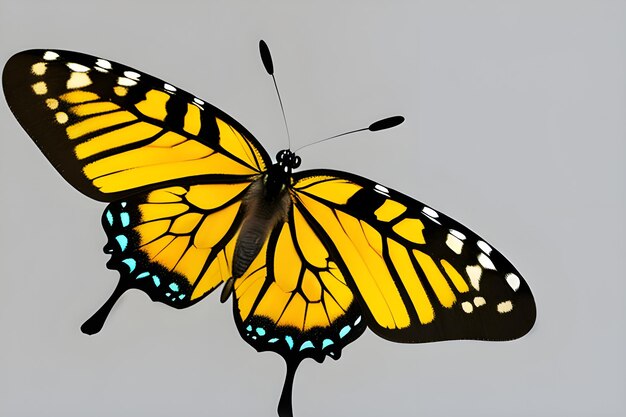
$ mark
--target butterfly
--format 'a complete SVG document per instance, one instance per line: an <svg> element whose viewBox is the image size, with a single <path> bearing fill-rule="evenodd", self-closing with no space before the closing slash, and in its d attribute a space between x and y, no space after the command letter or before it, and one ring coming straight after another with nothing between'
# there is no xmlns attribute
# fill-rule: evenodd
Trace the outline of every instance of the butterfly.
<svg viewBox="0 0 626 417"><path fill-rule="evenodd" d="M85 334L98 333L117 299L131 287L145 292L151 299L179 309L190 307L220 287L222 302L232 297L234 320L241 337L258 351L274 351L286 360L287 372L278 408L280 417L292 416L291 392L296 368L305 357L321 362L328 356L338 360L344 347L358 338L367 328L383 338L394 342L417 343L457 339L510 340L524 336L535 323L536 307L530 288L510 262L482 238L449 217L416 200L366 178L336 170L320 169L297 172L302 159L289 149L279 151L274 163L266 150L241 124L214 106L164 81L116 62L81 53L59 50L30 50L15 54L5 65L2 78L5 99L18 121L58 172L76 189L92 199L108 203L101 220L108 241L104 249L110 256L107 267L120 273L119 283L106 303L80 327ZM267 45L261 40L260 47L265 68L273 75L273 66ZM388 127L402 121L394 118L370 126L372 131Z"/></svg>

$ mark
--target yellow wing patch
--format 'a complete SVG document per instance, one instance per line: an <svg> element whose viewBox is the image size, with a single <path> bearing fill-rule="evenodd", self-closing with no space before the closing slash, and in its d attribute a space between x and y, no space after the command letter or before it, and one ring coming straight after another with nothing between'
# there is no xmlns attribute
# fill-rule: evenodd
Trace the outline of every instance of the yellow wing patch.
<svg viewBox="0 0 626 417"><path fill-rule="evenodd" d="M415 317L422 326L434 322L437 309L449 309L458 304L458 296L469 291L469 280L464 271L459 272L451 263L444 259L436 259L427 253L428 248L424 221L410 215L405 204L395 201L384 187L368 190L348 179L342 179L332 176L318 175L300 179L294 186L296 202L317 222L320 233L325 233L340 257L351 280L377 324L386 329L406 329L415 325ZM363 199L379 202L372 206L372 212L367 221L350 214L352 210L363 210ZM350 199L358 193L365 193L354 204ZM315 294L313 287L310 293Z"/></svg>
<svg viewBox="0 0 626 417"><path fill-rule="evenodd" d="M411 302L414 307L419 319L422 324L427 324L433 321L434 317L434 312L433 307L418 275L413 265L409 254L405 248L393 239L387 239L391 260L397 269L402 272L399 276L410 298Z"/></svg>
<svg viewBox="0 0 626 417"><path fill-rule="evenodd" d="M188 133L195 136L199 134L201 126L201 118L200 109L196 106L188 102L187 111L184 118L184 124L183 129Z"/></svg>
<svg viewBox="0 0 626 417"><path fill-rule="evenodd" d="M234 250L235 234L228 235L230 231L237 227L234 221L241 204L237 193L243 189L241 184L221 184L213 186L207 185L191 186L187 190L182 187L171 187L152 191L145 198L146 202L137 206L141 221L133 228L139 237L139 251L146 255L149 260L160 265L166 269L184 276L193 289L191 296L191 302L203 296L214 289L230 276L230 263ZM210 203L212 210L209 212L193 203L201 200L205 204ZM222 188L231 186L234 192L212 192L212 187Z"/></svg>
<svg viewBox="0 0 626 417"><path fill-rule="evenodd" d="M229 143L229 152L232 148L239 153L231 152L237 157L244 157L245 165L198 141L171 131L165 131L154 123L164 120L167 115L166 105L171 96L165 92L154 90L147 91L145 99L136 104L136 110L153 122L142 121L132 112L120 109L119 105L102 99L96 94L81 89L60 95L61 107L72 105L69 109L74 121L67 123L65 129L68 138L76 142L74 153L78 160L88 160L117 149L125 149L135 144L135 148L118 152L90 162L83 166L83 174L103 193L108 194L171 180L204 175L232 175L249 176L256 175L264 167L261 156L252 157L253 149L242 136L226 123L219 121L224 129L231 133L231 138L222 139L221 143ZM199 133L201 124L199 107L189 104L184 119L183 130L190 135ZM59 107L59 102L55 101L53 106ZM248 152L242 155L242 149Z"/></svg>
<svg viewBox="0 0 626 417"><path fill-rule="evenodd" d="M330 326L339 318L343 316L354 301L354 297L336 263L331 259L323 245L313 233L298 208L294 206L292 215L297 219L293 224L293 230L289 223L284 223L278 232L276 238L266 245L245 274L235 284L235 293L240 316L243 322L252 315L268 319L280 327L292 327L304 332L319 327L325 328ZM273 270L268 270L268 264L273 265Z"/></svg>
<svg viewBox="0 0 626 417"><path fill-rule="evenodd" d="M359 191L362 187L352 182L345 180L333 177L315 176L299 181L297 185L297 189L315 195L323 195L327 200L337 204L345 204L349 198Z"/></svg>
<svg viewBox="0 0 626 417"><path fill-rule="evenodd" d="M192 204L204 210L210 210L219 207L223 201L227 201L239 194L248 186L248 183L241 183L239 184L224 184L202 185L197 185L191 186L189 191L186 195L187 200Z"/></svg>
<svg viewBox="0 0 626 417"><path fill-rule="evenodd" d="M87 91L80 90L78 91L74 91L63 94L58 98L70 104L83 103L91 101L97 100L101 97L95 93Z"/></svg>
<svg viewBox="0 0 626 417"><path fill-rule="evenodd" d="M136 104L135 106L140 112L149 117L157 120L164 121L167 114L166 106L167 102L170 98L170 95L162 91L151 90L146 93L146 99Z"/></svg>
<svg viewBox="0 0 626 417"><path fill-rule="evenodd" d="M217 125L219 130L220 146L233 155L246 163L249 167L254 167L258 170L263 172L267 168L264 164L258 149L252 146L248 140L239 132L230 125L219 118L216 118Z"/></svg>
<svg viewBox="0 0 626 417"><path fill-rule="evenodd" d="M340 220L336 217L334 212L327 206L316 201L309 197L301 195L300 200L304 206L323 227L330 239L335 245L340 255L364 300L377 322L387 328L401 328L409 326L409 318L408 313L386 265L381 257L369 243L358 220L339 212Z"/></svg>
<svg viewBox="0 0 626 417"><path fill-rule="evenodd" d="M119 125L136 120L137 120L137 117L128 111L119 111L111 114L96 116L94 116L70 125L66 129L67 135L69 139L76 139L101 130ZM111 148L118 146L117 144L112 144Z"/></svg>
<svg viewBox="0 0 626 417"><path fill-rule="evenodd" d="M93 156L108 150L114 147L120 147L152 137L162 130L158 127L144 122L139 122L92 138L76 146L75 151L77 159L82 160ZM108 127L118 124L117 121L126 122L137 119L128 112L121 112L120 117L110 118L112 116L99 116L102 118L101 122L105 122ZM68 127L68 136L70 133L70 129L76 125ZM98 166L104 165L100 159ZM87 166L83 170L87 175Z"/></svg>
<svg viewBox="0 0 626 417"><path fill-rule="evenodd" d="M217 175L227 171L233 175L249 176L256 174L253 170L230 159L193 140L188 140L171 148L145 149L130 151L94 162L93 165L85 167L87 176L108 173L93 178L93 184L106 194L125 190L131 188L136 188L156 182L163 182L174 179L180 179L203 175ZM168 162L149 164L151 158ZM133 153L142 154L146 159L133 158ZM126 169L122 171L115 171L121 164L126 164Z"/></svg>
<svg viewBox="0 0 626 417"><path fill-rule="evenodd" d="M455 303L456 297L451 287L446 279L437 266L433 259L428 255L418 250L414 249L412 252L423 270L430 285L433 289L439 301L443 307L449 308Z"/></svg>
<svg viewBox="0 0 626 417"><path fill-rule="evenodd" d="M116 103L108 102L97 102L95 103L90 103L74 106L69 109L70 112L78 116L86 116L118 110L121 108Z"/></svg>
<svg viewBox="0 0 626 417"><path fill-rule="evenodd" d="M391 199L387 199L374 213L378 220L386 222L393 220L406 211L406 206Z"/></svg>
<svg viewBox="0 0 626 417"><path fill-rule="evenodd" d="M425 240L422 232L424 228L423 223L419 219L409 218L405 218L393 226L393 230L399 235L404 238L414 243L420 244L424 244Z"/></svg>

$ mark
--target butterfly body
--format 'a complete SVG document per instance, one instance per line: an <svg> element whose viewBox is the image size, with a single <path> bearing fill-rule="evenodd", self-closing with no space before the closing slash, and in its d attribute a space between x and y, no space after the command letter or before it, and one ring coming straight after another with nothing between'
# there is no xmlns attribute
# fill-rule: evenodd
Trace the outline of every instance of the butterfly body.
<svg viewBox="0 0 626 417"><path fill-rule="evenodd" d="M242 276L259 253L270 234L279 223L287 221L289 212L292 204L288 188L290 186L292 166L282 160L271 166L266 173L252 183L243 199L243 203L241 209L243 213L243 218L236 243L233 258L232 278L236 279Z"/></svg>
<svg viewBox="0 0 626 417"><path fill-rule="evenodd" d="M280 416L291 416L291 387L298 363L309 357L321 363L327 356L337 360L344 349L368 328L378 335L394 342L417 343L456 339L509 340L521 337L533 327L537 310L529 287L512 264L481 237L449 217L408 196L363 177L340 171L321 169L294 172L302 160L290 150L279 151L275 164L260 143L236 120L197 97L149 75L112 61L71 51L34 50L17 53L5 65L2 82L7 103L22 126L59 173L80 192L96 200L107 202L101 222L107 237L108 268L119 272L119 283L111 296L81 328L87 335L99 332L118 298L131 288L145 292L151 299L179 309L192 306L223 285L222 301L232 296L233 319L241 337L258 351L275 351L287 362L287 376L279 406ZM273 68L267 47L261 49L266 68ZM381 130L389 124L376 122L369 130Z"/></svg>

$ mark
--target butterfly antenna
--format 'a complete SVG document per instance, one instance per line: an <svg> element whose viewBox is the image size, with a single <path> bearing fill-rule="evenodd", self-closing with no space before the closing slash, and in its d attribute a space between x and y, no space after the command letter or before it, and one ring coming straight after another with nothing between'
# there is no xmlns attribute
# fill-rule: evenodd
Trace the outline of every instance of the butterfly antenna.
<svg viewBox="0 0 626 417"><path fill-rule="evenodd" d="M373 132L388 129L396 126L404 122L405 118L402 116L394 116L379 120L373 123L367 127L350 131L336 135L320 140L314 142L303 146L294 151L294 153L299 151L307 147L326 141L354 133L368 130Z"/></svg>
<svg viewBox="0 0 626 417"><path fill-rule="evenodd" d="M287 134L288 140L288 149L291 149L290 133L288 127L283 104L282 101L274 74L274 68L272 59L270 51L267 45L264 40L260 40L259 45L260 53L263 64L268 74L271 75L279 101Z"/></svg>

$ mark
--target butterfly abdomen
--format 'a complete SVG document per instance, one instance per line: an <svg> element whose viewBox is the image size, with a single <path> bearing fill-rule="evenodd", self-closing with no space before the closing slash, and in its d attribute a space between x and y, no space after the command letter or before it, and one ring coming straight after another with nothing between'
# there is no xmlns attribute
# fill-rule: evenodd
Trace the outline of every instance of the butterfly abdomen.
<svg viewBox="0 0 626 417"><path fill-rule="evenodd" d="M242 208L244 215L234 251L232 271L232 275L235 279L242 276L262 249L272 231L278 225L286 221L291 204L291 199L285 187L278 188L268 187L267 174L264 178L260 178L251 184L243 200Z"/></svg>

